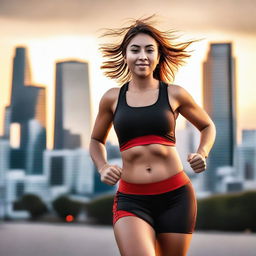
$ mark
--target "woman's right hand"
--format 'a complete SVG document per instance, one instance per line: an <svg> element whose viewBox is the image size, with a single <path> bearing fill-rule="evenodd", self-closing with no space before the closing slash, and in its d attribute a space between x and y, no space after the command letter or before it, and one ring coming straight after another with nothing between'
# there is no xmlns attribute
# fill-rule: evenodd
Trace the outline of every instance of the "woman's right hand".
<svg viewBox="0 0 256 256"><path fill-rule="evenodd" d="M113 186L116 184L121 177L122 172L122 168L118 167L120 166L114 165L106 164L106 166L103 166L99 171L99 172L101 176L101 181L106 184Z"/></svg>

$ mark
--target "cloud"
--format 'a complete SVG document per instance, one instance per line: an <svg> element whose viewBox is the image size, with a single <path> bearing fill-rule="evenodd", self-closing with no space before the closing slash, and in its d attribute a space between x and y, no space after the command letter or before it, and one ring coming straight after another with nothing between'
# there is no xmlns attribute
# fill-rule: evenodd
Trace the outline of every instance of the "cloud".
<svg viewBox="0 0 256 256"><path fill-rule="evenodd" d="M119 26L127 18L138 18L144 15L147 16L151 14L156 13L163 17L163 22L176 28L187 29L207 30L211 29L215 30L231 31L256 34L256 0L162 0L158 1L152 0L131 0L127 1L109 0L13 0L0 0L0 18L19 21L41 23L42 30L45 24L53 23L66 24L68 29L70 27L78 31L92 31L98 28L106 26Z"/></svg>

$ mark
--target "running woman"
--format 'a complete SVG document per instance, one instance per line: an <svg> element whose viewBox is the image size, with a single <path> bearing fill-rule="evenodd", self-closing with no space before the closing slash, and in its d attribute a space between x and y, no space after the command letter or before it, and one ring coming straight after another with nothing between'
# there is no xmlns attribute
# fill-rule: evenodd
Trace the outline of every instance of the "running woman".
<svg viewBox="0 0 256 256"><path fill-rule="evenodd" d="M152 16L144 19L133 20L130 26L117 29L108 29L104 36L122 36L121 42L113 44L104 44L100 49L107 59L101 67L107 77L117 80L120 86L109 89L102 97L99 104L99 109L91 136L90 147L90 155L98 170L101 177L101 181L112 186L119 182L113 204L113 227L115 237L121 256L183 256L187 254L195 227L197 212L197 203L194 189L190 179L185 172L179 155L176 149L175 127L177 118L180 113L199 130L201 138L197 151L189 153L187 160L195 173L200 173L206 170L206 159L215 141L216 131L215 125L206 112L197 104L189 93L181 86L170 83L179 67L189 55L186 48L196 40L175 44L172 40L176 38L175 31L163 32L155 28L151 23ZM107 162L105 143L110 129L113 124L118 139L123 166L112 165Z"/></svg>

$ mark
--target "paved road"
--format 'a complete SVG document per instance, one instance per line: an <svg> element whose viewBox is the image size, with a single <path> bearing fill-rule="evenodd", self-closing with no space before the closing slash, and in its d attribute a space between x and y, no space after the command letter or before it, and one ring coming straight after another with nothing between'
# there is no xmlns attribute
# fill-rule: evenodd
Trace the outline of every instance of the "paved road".
<svg viewBox="0 0 256 256"><path fill-rule="evenodd" d="M120 256L117 248L112 228L108 226L100 226L84 225L72 223L70 224L55 224L16 222L0 222L0 255L3 256ZM193 236L188 256L256 256L256 234L210 232L195 232Z"/></svg>

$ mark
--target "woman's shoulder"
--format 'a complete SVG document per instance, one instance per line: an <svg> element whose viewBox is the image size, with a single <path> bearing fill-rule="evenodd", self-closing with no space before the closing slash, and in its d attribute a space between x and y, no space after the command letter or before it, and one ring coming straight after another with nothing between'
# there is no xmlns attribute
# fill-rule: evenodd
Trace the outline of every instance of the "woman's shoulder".
<svg viewBox="0 0 256 256"><path fill-rule="evenodd" d="M118 95L121 88L122 87L113 87L109 89L103 94L102 98L105 98L111 100L116 99L116 98Z"/></svg>
<svg viewBox="0 0 256 256"><path fill-rule="evenodd" d="M113 87L109 89L102 95L101 99L101 103L105 105L106 106L107 106L111 107L115 101L118 97L120 89L122 88L120 87Z"/></svg>
<svg viewBox="0 0 256 256"><path fill-rule="evenodd" d="M185 90L182 86L175 84L167 83L168 89L168 93L172 95L172 96L176 98L177 97L184 93L184 89Z"/></svg>
<svg viewBox="0 0 256 256"><path fill-rule="evenodd" d="M189 92L183 87L179 85L175 84L168 84L168 93L170 98L171 96L171 99L176 101L178 106L183 105L181 104L186 104L193 101L193 98Z"/></svg>

